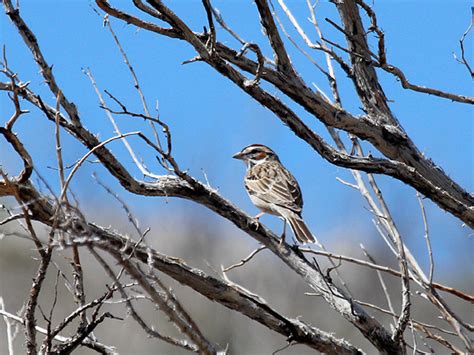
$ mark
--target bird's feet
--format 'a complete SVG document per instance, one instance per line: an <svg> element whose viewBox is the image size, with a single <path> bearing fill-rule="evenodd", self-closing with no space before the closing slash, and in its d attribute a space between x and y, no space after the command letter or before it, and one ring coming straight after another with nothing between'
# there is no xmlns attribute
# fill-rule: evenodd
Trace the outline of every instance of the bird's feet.
<svg viewBox="0 0 474 355"><path fill-rule="evenodd" d="M285 242L286 233L284 232L283 232L280 238L279 247L283 247L282 246Z"/></svg>
<svg viewBox="0 0 474 355"><path fill-rule="evenodd" d="M259 213L255 216L253 217L253 221L251 222L251 226L254 226L256 231L257 231L260 224L259 219L263 216L265 212L261 212Z"/></svg>

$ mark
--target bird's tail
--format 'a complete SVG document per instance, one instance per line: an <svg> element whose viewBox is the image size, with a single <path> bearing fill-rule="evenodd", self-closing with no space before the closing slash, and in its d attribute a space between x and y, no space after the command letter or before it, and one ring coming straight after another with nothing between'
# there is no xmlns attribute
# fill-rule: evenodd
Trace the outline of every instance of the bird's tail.
<svg viewBox="0 0 474 355"><path fill-rule="evenodd" d="M292 216L287 219L294 234L298 242L303 243L314 243L315 239L311 232L301 217L300 217L296 215Z"/></svg>

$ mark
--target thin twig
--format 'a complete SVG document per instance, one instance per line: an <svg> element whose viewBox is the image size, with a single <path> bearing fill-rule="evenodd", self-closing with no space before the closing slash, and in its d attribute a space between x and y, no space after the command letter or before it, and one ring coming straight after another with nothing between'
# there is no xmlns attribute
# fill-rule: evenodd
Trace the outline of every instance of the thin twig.
<svg viewBox="0 0 474 355"><path fill-rule="evenodd" d="M399 315L390 311L370 303L358 300L353 300L354 302L359 304L373 309L391 316L394 317L399 318ZM424 327L437 330L446 334L451 335L456 335L456 333L430 324L425 323L412 319L410 320L415 324L421 325Z"/></svg>
<svg viewBox="0 0 474 355"><path fill-rule="evenodd" d="M198 352L198 348L194 344L190 344L184 340L180 340L164 335L163 335L156 330L148 326L143 319L136 311L131 302L123 286L119 281L111 268L108 264L93 248L89 248L90 252L96 259L105 271L109 277L113 280L114 284L118 289L121 294L124 301L128 310L132 317L141 327L145 331L148 336L159 339L168 343L194 352Z"/></svg>
<svg viewBox="0 0 474 355"><path fill-rule="evenodd" d="M190 339L199 349L202 354L214 354L216 351L213 344L208 341L202 334L199 328L195 328L192 324L183 319L176 314L173 309L160 294L147 280L145 276L136 265L128 260L124 259L122 255L116 253L111 255L124 267L129 275L134 278L147 294L151 297L153 301L173 322L183 334L187 335Z"/></svg>
<svg viewBox="0 0 474 355"><path fill-rule="evenodd" d="M377 270L385 272L397 277L401 277L402 275L400 272L392 268L385 266L346 256L332 253L325 251L316 250L308 248L299 248L300 251L312 253L317 255L321 255L339 260L342 260L371 268ZM432 286L437 289L450 293L454 295L469 302L474 304L474 296L465 293L459 290L433 282ZM411 276L410 275L410 279L417 280Z"/></svg>
<svg viewBox="0 0 474 355"><path fill-rule="evenodd" d="M100 343L96 341L93 341L89 339L84 339L82 342L83 345L92 349L97 350L105 354L109 354L114 355L118 354L114 347L105 345ZM24 319L18 316L0 309L0 315L1 315L17 322L20 324L25 325ZM63 343L70 342L71 338L66 337L58 335L53 339ZM47 335L47 330L38 326L35 326L35 330L40 333Z"/></svg>
<svg viewBox="0 0 474 355"><path fill-rule="evenodd" d="M368 5L362 0L357 0L357 2L365 11L371 20L371 24L369 28L369 32L375 31L378 37L378 60L381 65L386 64L386 59L385 38L384 33L377 24L377 18L375 13L372 8Z"/></svg>
<svg viewBox="0 0 474 355"><path fill-rule="evenodd" d="M12 331L12 325L7 315L3 314L3 319L5 323L6 327L7 339L8 354L10 355L14 355L13 343L14 339ZM5 306L3 298L0 295L0 312L5 312Z"/></svg>
<svg viewBox="0 0 474 355"><path fill-rule="evenodd" d="M433 88L412 84L406 77L402 70L395 66L390 64L386 64L381 67L382 69L394 75L399 79L401 84L403 88L418 92L436 96L458 102L470 104L474 104L474 97L470 97L465 95L460 95L454 94Z"/></svg>
<svg viewBox="0 0 474 355"><path fill-rule="evenodd" d="M433 281L434 273L434 261L431 243L429 234L429 230L426 212L421 196L418 192L416 194L420 207L422 214L423 221L424 227L424 237L427 246L430 264L428 281L429 279L429 285L432 285Z"/></svg>
<svg viewBox="0 0 474 355"><path fill-rule="evenodd" d="M72 179L74 175L82 164L86 161L88 157L107 144L118 139L122 139L125 137L133 135L137 135L141 132L137 131L135 132L131 132L123 134L120 134L110 138L102 142L90 150L77 162L72 170L69 174L66 180L63 188L60 195L60 200L63 197L67 190L68 186Z"/></svg>
<svg viewBox="0 0 474 355"><path fill-rule="evenodd" d="M392 313L395 313L394 307L393 307L391 299L390 294L387 287L383 277L381 274L380 270L377 270L377 275L382 288L389 308ZM361 248L365 256L369 259L371 263L376 264L376 262L374 258L370 255L366 249L363 244L360 244L360 248ZM395 326L397 322L397 317L393 317L394 323Z"/></svg>
<svg viewBox="0 0 474 355"><path fill-rule="evenodd" d="M208 43L205 45L209 48L209 52L211 56L214 55L216 47L216 32L213 19L213 15L212 6L210 2L210 0L202 0L203 5L205 9L208 21L210 33Z"/></svg>
<svg viewBox="0 0 474 355"><path fill-rule="evenodd" d="M62 190L65 184L64 167L62 154L62 150L60 134L60 104L62 92L58 91L56 102L55 128L56 147L56 151L59 177L60 179L60 186ZM67 199L67 195L65 195L64 198Z"/></svg>
<svg viewBox="0 0 474 355"><path fill-rule="evenodd" d="M241 57L248 50L246 49L250 49L256 53L258 64L255 76L253 80L249 81L246 82L245 85L252 86L258 84L263 73L265 68L265 58L262 53L258 45L252 43L246 42L237 55L237 57Z"/></svg>
<svg viewBox="0 0 474 355"><path fill-rule="evenodd" d="M118 48L131 75L134 82L133 86L136 90L140 98L144 111L147 116L151 116L146 99L141 88L138 78L134 69L125 51L113 29L110 22L107 18L104 22L111 34ZM158 133L154 124L152 121L148 121L153 132L156 142L157 146L161 148L161 142ZM96 93L98 91L95 84L95 81L92 77L90 70L87 70L91 77L90 77L96 89ZM99 93L97 93L102 103L103 99Z"/></svg>
<svg viewBox="0 0 474 355"><path fill-rule="evenodd" d="M107 115L114 129L116 134L122 134L122 133L114 118L112 114L113 112L107 108L107 106L92 74L90 69L85 69L84 72L89 78L94 89L99 99L102 108L104 108ZM130 144L127 139L123 139L122 142L129 153L133 161L142 174L153 179L157 179L158 175L152 173L143 165ZM158 147L161 148L160 143L158 139Z"/></svg>
<svg viewBox="0 0 474 355"><path fill-rule="evenodd" d="M456 60L465 66L469 73L471 77L471 79L474 79L474 73L468 61L465 56L465 53L464 42L466 38L472 29L472 28L474 24L474 7L471 7L471 19L470 23L468 27L461 37L459 41L460 42L461 56L461 60L460 60L454 55L456 59Z"/></svg>
<svg viewBox="0 0 474 355"><path fill-rule="evenodd" d="M299 81L300 79L296 77L292 64L279 33L273 18L273 14L268 5L267 0L256 0L255 2L260 15L260 21L266 35L275 55L275 62L278 70L282 73L289 76L293 79Z"/></svg>
<svg viewBox="0 0 474 355"><path fill-rule="evenodd" d="M54 290L54 296L52 304L50 310L48 318L45 318L45 319L47 323L47 331L48 333L46 338L44 339L42 347L44 347L46 352L47 353L51 352L53 336L51 334L51 329L53 317L53 314L57 303L58 297L58 288L60 273L61 273L59 269L58 268L56 275Z"/></svg>
<svg viewBox="0 0 474 355"><path fill-rule="evenodd" d="M229 271L235 268L242 266L252 259L255 255L261 251L261 250L266 249L266 246L263 245L261 246L250 253L247 257L243 259L238 263L232 265L226 268L221 269L224 273Z"/></svg>
<svg viewBox="0 0 474 355"><path fill-rule="evenodd" d="M221 13L220 12L216 7L212 7L212 12L218 23L233 37L242 45L244 45L248 42L244 40L234 31L233 31L231 27L227 25L227 24L224 20Z"/></svg>

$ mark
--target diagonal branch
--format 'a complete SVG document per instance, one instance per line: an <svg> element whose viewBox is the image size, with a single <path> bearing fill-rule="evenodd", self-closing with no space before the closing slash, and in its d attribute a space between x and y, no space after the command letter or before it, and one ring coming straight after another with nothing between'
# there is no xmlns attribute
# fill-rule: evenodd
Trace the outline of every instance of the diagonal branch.
<svg viewBox="0 0 474 355"><path fill-rule="evenodd" d="M373 117L369 116L356 117L326 101L321 95L315 93L298 80L288 80L287 76L266 67L261 74L261 78L268 81L328 126L341 129L369 141L386 156L406 165L411 172L405 170L403 179L395 172L391 175L413 187L432 200L445 210L456 216L472 227L474 226L474 209L469 206L474 206L474 198L450 178L430 160L423 156L399 125L389 110L382 115L380 110L389 108L383 103L385 97L378 87L372 87L373 83L365 89L375 92L366 103L367 108L373 107L379 113ZM216 43L217 55L209 56L203 52L206 36L192 32L168 9L161 2L151 1L160 13L167 12L169 17L166 21L173 26L178 26L170 37L186 40L195 48L201 58L255 99L271 110L302 139L306 141L321 155L321 149L315 149L319 144L314 141L314 133L304 126L299 118L284 116L288 113L272 99L270 94L256 85L246 85L250 81L228 63L236 64L240 69L256 74L259 66L257 63L243 56L238 57L238 53L220 43ZM111 8L106 0L95 0L101 9L125 21L130 21L130 15ZM148 27L143 27L139 19L133 19L135 25L154 31ZM335 164L339 159L328 159L328 154L322 156ZM356 4L351 2L353 11L358 11ZM351 166L355 169L365 170L361 167ZM360 63L363 69L368 64ZM377 100L382 100L382 105L378 105ZM382 116L389 117L383 122ZM368 70L375 75L373 68ZM355 60L362 60L358 55ZM160 29L157 33L163 34Z"/></svg>
<svg viewBox="0 0 474 355"><path fill-rule="evenodd" d="M137 245L130 245L126 238L91 224L91 229L99 238L90 240L84 243L95 246L111 254L117 258L121 258L120 249L126 254L134 250L133 257L142 262L147 263L167 275L199 292L209 299L237 311L279 333L294 341L307 345L317 350L324 352L347 354L360 354L361 352L345 341L337 339L333 336L318 329L307 325L300 321L284 317L271 308L263 299L247 292L243 288L234 286L205 274L203 271L193 268L174 258L168 257L153 250L149 250L145 247Z"/></svg>
<svg viewBox="0 0 474 355"><path fill-rule="evenodd" d="M81 345L85 346L102 354L107 354L114 355L118 354L113 347L109 346L103 344L86 338L82 340ZM24 320L20 317L11 313L7 312L0 308L0 315L9 319L13 320L18 323L24 325ZM70 343L72 340L72 338L64 337L65 336L55 335L54 340L64 343ZM35 328L36 332L47 335L49 333L46 329L36 326Z"/></svg>
<svg viewBox="0 0 474 355"><path fill-rule="evenodd" d="M107 274L113 281L117 288L121 294L123 299L124 300L128 311L133 318L141 327L146 333L149 337L153 337L159 339L168 343L182 348L194 352L198 352L198 348L193 344L189 344L189 342L183 339L184 340L175 339L169 336L164 335L160 333L155 329L149 327L143 319L139 315L135 309L124 288L111 268L107 263L93 248L89 248L89 250L99 263L103 267Z"/></svg>
<svg viewBox="0 0 474 355"><path fill-rule="evenodd" d="M474 79L474 72L471 67L467 59L466 58L465 53L464 42L467 36L468 36L474 25L474 7L471 7L471 19L470 23L468 27L461 37L459 41L461 52L461 60L457 60L465 66L469 73L471 77L471 79Z"/></svg>
<svg viewBox="0 0 474 355"><path fill-rule="evenodd" d="M271 11L268 4L267 0L256 0L255 3L259 12L260 16L260 21L266 34L268 38L275 55L275 61L277 68L281 73L293 78L295 78L296 74L291 63L291 61L288 55L283 42L277 28Z"/></svg>
<svg viewBox="0 0 474 355"><path fill-rule="evenodd" d="M179 282L192 288L209 299L241 313L274 331L287 337L289 341L301 343L321 352L348 354L361 354L362 352L348 343L316 328L309 326L298 320L285 317L281 315L260 298L230 284L207 275L202 271L191 267L175 258L166 256L116 233L109 229L90 223L86 227L90 234L89 238L80 237L76 240L69 239L64 241L64 246L85 245L99 248L120 259L127 255L166 274ZM261 224L256 231L251 229L253 219L203 185L200 192L178 177L166 176L160 180L150 184L147 188L160 190L159 195L173 196L178 190L187 191L188 198L203 202L212 194L213 210L219 210L228 217L233 215L233 222L258 239L298 273L314 288L323 291L326 298L332 300L332 306L356 324L379 349L392 349L390 334L358 306L350 303L336 287L323 280L321 275L299 254L284 244L284 250L280 247L278 237ZM20 196L24 202L29 204L34 218L46 225L51 225L54 209L28 181ZM75 338L73 343L69 341L69 346L78 344L79 339ZM90 322L91 328L97 322ZM43 214L35 214L40 209Z"/></svg>
<svg viewBox="0 0 474 355"><path fill-rule="evenodd" d="M357 89L358 96L362 103L366 112L380 122L397 126L398 122L392 114L388 105L387 99L379 82L371 56L371 52L367 41L366 34L355 0L349 0L341 2L336 2L336 6L339 12L344 27L343 32L345 34L351 59L353 74L353 82Z"/></svg>
<svg viewBox="0 0 474 355"><path fill-rule="evenodd" d="M141 190L135 192L146 196L175 196L191 200L205 206L233 223L269 249L289 267L304 279L310 287L322 293L329 305L360 330L368 340L372 342L382 353L398 352L399 348L391 339L390 333L360 307L347 298L344 293L334 285L330 283L297 251L286 245L280 246L279 238L263 225L255 226L253 218L242 211L219 195L214 190L195 180L192 187L189 182L173 176L165 176L153 183L140 182ZM34 218L46 224L51 224L51 216L54 211L52 206L48 206L47 202L42 202L41 206L36 207L37 202L31 201L44 201L33 186L28 181L21 191L20 197L32 205L30 209ZM89 225L90 230L94 235L108 236L105 244L95 245L108 251L131 253L135 246L138 250L138 245L131 247L129 239L125 238L118 239L109 231L94 225ZM168 263L159 269L179 281L189 285L192 275L183 273L182 266L176 269L176 260L173 258L172 265ZM149 256L150 249L145 248L140 256L141 260L145 262ZM250 311L254 308L249 306L249 311L244 313L253 319L260 320ZM214 290L219 294L214 297L223 296L222 290L218 284ZM209 285L200 284L198 291L208 289ZM308 339L303 337L302 342L307 343ZM40 210L41 214L35 215L36 210ZM225 298L222 302L227 306ZM278 327L280 333L284 330ZM94 242L90 240L86 242Z"/></svg>
<svg viewBox="0 0 474 355"><path fill-rule="evenodd" d="M160 1L149 0L164 21L171 25L173 35L192 44L202 59L223 75L230 79L244 91L270 109L300 137L309 143L321 155L334 164L393 176L410 184L451 212L469 223L474 224L472 198L443 173L434 171L435 166L422 157L402 129L396 126L390 111L367 99L368 116L356 117L340 109L311 91L298 80L285 80L285 75L263 67L247 58L239 59L227 59L219 55L227 49L216 43L217 52L210 51L205 43L209 35L195 33ZM201 204L229 220L267 247L297 273L302 276L311 287L322 293L327 302L360 330L380 351L393 352L401 351L399 345L387 338L388 332L376 321L372 319L346 295L323 277L298 251L287 247L279 249L274 235L261 225L255 231L249 217L208 187L189 176L158 176L156 182L150 183L135 180L105 147L88 131L82 126L80 119L67 110L70 121L60 115L59 111L44 104L39 96L24 87L20 94L39 107L50 120L55 120L93 152L111 173L129 192L150 196L174 196L191 200ZM357 156L337 151L314 132L282 101L257 85L248 85L249 81L236 67L232 60L237 61L242 65L250 65L255 70L256 76L276 82L279 89L331 127L344 127L347 132L355 131L360 138L375 142L376 147L391 160ZM50 209L28 181L17 189L22 200L36 203L31 209L32 216L43 221ZM29 46L40 65L47 65L42 55L37 59L38 46ZM0 89L10 90L11 85L0 83ZM351 41L358 42L346 29ZM357 60L365 60L358 52ZM364 66L369 64L361 62L362 72ZM15 23L26 26L17 19ZM47 81L49 73L43 73Z"/></svg>
<svg viewBox="0 0 474 355"><path fill-rule="evenodd" d="M401 84L403 88L427 94L445 98L454 101L470 104L474 104L474 97L467 96L454 94L437 89L413 84L408 80L402 70L395 66L388 64L384 64L381 68L386 71L394 75L399 79Z"/></svg>
<svg viewBox="0 0 474 355"><path fill-rule="evenodd" d="M119 264L121 264L128 273L142 288L150 297L153 301L163 312L169 316L172 321L182 333L187 335L191 340L199 349L200 354L210 355L211 354L217 354L217 352L214 345L205 338L197 326L195 326L194 322L190 323L175 314L176 311L153 286L147 279L141 270L133 263L128 258L124 259L124 255L133 255L138 245L134 245L134 248L124 253L122 249L115 250L115 253L111 253ZM148 255L150 252L148 249Z"/></svg>
<svg viewBox="0 0 474 355"><path fill-rule="evenodd" d="M34 55L33 56L39 67L44 78L52 93L57 97L60 91L61 91L56 81L52 71L52 66L48 65L41 51L36 37L21 17L19 9L14 8L10 0L3 0L3 4L7 15L17 28L25 43ZM66 98L66 96L62 93L60 102L68 114L73 123L79 123L79 117L76 106Z"/></svg>
<svg viewBox="0 0 474 355"><path fill-rule="evenodd" d="M471 97L463 95L454 94L436 89L410 83L404 74L402 70L388 63L387 64L386 53L383 31L378 27L376 15L372 8L362 0L357 0L357 4L361 6L367 14L371 20L371 24L368 31L375 31L378 37L378 63L374 63L375 65L396 76L400 81L403 88L426 94L432 95L462 103L474 104L474 97ZM460 62L466 65L472 77L474 76L464 56L464 47L463 45L464 39L472 25L472 24L464 34L460 41L462 55L462 59Z"/></svg>

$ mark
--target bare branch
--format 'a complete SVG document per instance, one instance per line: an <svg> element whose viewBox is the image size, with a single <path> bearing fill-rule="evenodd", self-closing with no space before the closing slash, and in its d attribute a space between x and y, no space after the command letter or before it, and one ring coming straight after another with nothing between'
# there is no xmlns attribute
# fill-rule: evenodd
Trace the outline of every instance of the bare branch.
<svg viewBox="0 0 474 355"><path fill-rule="evenodd" d="M107 318L115 318L111 314L106 312L106 313L92 319L81 331L71 338L61 344L57 345L52 353L56 355L63 354L69 354L78 347L83 344L84 340L93 332L95 328Z"/></svg>
<svg viewBox="0 0 474 355"><path fill-rule="evenodd" d="M221 270L225 273L231 270L244 265L249 261L258 253L262 250L266 249L266 247L262 245L263 246L261 246L250 253L247 257L243 259L238 263L232 265L226 268L224 268Z"/></svg>
<svg viewBox="0 0 474 355"><path fill-rule="evenodd" d="M213 15L212 6L210 2L210 0L202 0L203 5L205 9L208 21L210 33L209 34L209 40L207 46L211 55L215 52L216 42L216 31L214 26Z"/></svg>
<svg viewBox="0 0 474 355"><path fill-rule="evenodd" d="M245 41L227 25L209 0L202 0L209 29L200 34L160 0L132 1L140 14L131 15L111 7L107 0L95 0L106 13L105 22L125 61L143 107L142 112L130 112L124 103L107 91L110 99L121 108L116 111L108 108L89 71L88 75L118 136L102 142L84 126L74 103L65 98L40 50L37 40L12 4L12 0L4 0L4 8L30 50L56 100L56 108L47 104L9 69L5 53L2 73L7 79L0 87L10 98L14 112L0 132L23 162L23 170L13 179L0 168L0 196L11 196L18 202L21 213L11 213L1 224L24 218L28 238L34 242L40 257L39 266L30 293L24 321L28 353L36 352L35 308L39 309L48 327L41 351L70 353L83 344L97 342L93 330L110 314L99 312L113 292L119 290L122 297L117 303L124 304L144 331L151 336L192 351L215 353L217 348L202 333L171 290L166 287L154 271L160 271L208 298L259 322L269 329L284 335L289 345L300 343L322 352L359 353L352 345L297 320L287 318L273 310L261 297L230 281L225 273L222 281L189 266L179 259L160 254L145 244L144 239L149 229L143 231L123 200L118 198L140 238L136 242L113 231L88 222L78 207L70 204L68 197L75 198L69 187L76 172L91 155L129 192L142 196L180 197L202 205L231 222L262 245L239 263L229 266L224 272L248 263L261 250L268 249L299 276L312 290L355 327L382 353L404 353L406 346L420 352L415 335L432 339L455 352L460 343L468 352L472 350L469 334L474 328L456 312L457 305L446 302L438 292L443 290L474 304L474 296L434 282L434 261L424 206L420 200L431 270L427 276L405 244L382 194L372 174L385 174L406 183L470 226L474 226L474 197L459 186L417 148L391 111L376 73L377 68L388 69L384 34L379 26L375 12L361 0L336 1L343 25L326 19L345 36L348 44L342 45L326 39L319 28L313 4L307 0L310 17L318 38L311 39L283 0L278 0L282 10L306 45L324 53L327 68L323 68L285 29L270 0L255 0L262 24L276 58L276 65L265 58L258 44ZM332 164L351 169L356 183L342 182L359 191L367 201L378 231L399 262L399 270L346 256L282 245L272 232L222 197L217 190L180 169L172 153L171 132L159 115L151 116L134 69L108 20L109 15L158 34L181 40L191 45L196 52L193 60L206 63L274 114L317 153ZM43 112L55 128L60 194L59 199L45 181L50 196L38 191L31 181L33 161L13 130L24 111L20 106L20 99L25 99ZM333 282L328 271L340 266L343 260L376 270L396 326L391 333L363 307L381 308L358 301L337 281ZM77 309L52 328L52 314L56 304L56 296L48 318L37 302L53 251L58 246L73 249L74 281L65 283L78 305ZM88 247L114 283L105 295L86 304L79 252L81 246ZM276 26L277 21L286 37L326 76L332 92L332 99L315 83L316 90L306 84L295 70ZM162 335L147 325L133 307L134 303L144 299L158 305L191 342ZM410 314L410 288L417 285L422 289L412 294L426 300L453 329L447 330L415 321ZM365 114L357 117L343 108L332 60L337 61L353 83ZM62 132L70 135L87 148L87 154L73 164L66 180L62 152ZM129 135L137 135L169 175L152 174L124 138ZM106 143L122 138L137 168L153 181L135 179L110 150ZM133 119L140 118L151 124L156 143L139 131L123 134L114 119L119 116ZM402 280L402 309L397 316L381 272L386 272ZM297 105L326 126L335 144L331 145L302 118ZM244 46L240 51L218 42L214 21L218 22ZM61 344L53 345L53 338L79 317L80 324L75 334ZM315 259L311 263L304 252L326 256L334 267L323 273ZM99 248L119 262L121 269L116 275L98 253ZM49 237L46 243L39 239L32 222L37 220L49 228ZM125 270L136 282L131 282L142 291L128 290L119 281ZM165 28L137 18L141 14L147 14L171 27ZM372 32L378 39L378 53L370 51L367 37ZM360 139L371 143L376 153L363 154ZM414 338L413 345L405 344L404 333L408 325ZM348 150L338 130L347 133L353 145ZM350 58L350 66L330 46L346 52ZM370 26L366 32L359 10L366 13ZM449 332L450 338L440 337L439 332ZM155 124L164 130L159 136ZM366 179L358 170L368 172ZM162 148L160 138L167 140Z"/></svg>
<svg viewBox="0 0 474 355"><path fill-rule="evenodd" d="M401 83L403 88L427 94L449 99L453 101L470 104L474 104L474 98L469 96L459 95L453 94L436 89L423 86L416 85L409 82L402 70L390 64L387 64L381 67L384 70L394 75L399 79Z"/></svg>
<svg viewBox="0 0 474 355"><path fill-rule="evenodd" d="M376 270L377 274L380 284L382 288L390 311L394 314L396 313L392 304L391 298L387 288L386 284L382 275L381 274L380 270ZM365 247L361 244L360 245L360 246L364 254L371 263L376 264L375 260L368 252ZM393 315L394 324L398 323L397 322L398 317L394 316ZM400 273L400 277L402 276Z"/></svg>
<svg viewBox="0 0 474 355"><path fill-rule="evenodd" d="M214 7L212 7L212 12L218 23L230 34L238 41L239 41L241 45L245 45L248 41L243 40L240 36L227 25L218 9Z"/></svg>
<svg viewBox="0 0 474 355"><path fill-rule="evenodd" d="M122 134L122 133L114 118L112 114L113 112L107 106L92 74L89 68L83 71L89 78L94 89L99 99L102 108L104 108L107 115L114 129L117 134ZM125 147L129 153L133 161L137 167L143 175L154 179L158 178L158 175L152 173L145 167L137 156L135 152L130 144L126 138L121 140ZM159 141L157 138L158 146L161 148Z"/></svg>
<svg viewBox="0 0 474 355"><path fill-rule="evenodd" d="M474 211L469 208L474 203L473 198L459 186L454 183L445 173L435 167L431 161L423 157L401 129L399 124L391 114L386 105L379 105L378 99L385 101L385 97L378 86L374 91L368 89L369 95L379 92L371 99L367 99L367 105L374 108L377 113L372 116L357 118L331 105L321 96L302 84L300 80L290 80L279 73L266 68L261 77L277 86L283 92L327 125L347 131L371 142L384 154L406 164L405 168L393 169L398 172L391 175L409 184L447 210L459 217L470 226L474 226ZM203 52L205 39L202 35L194 33L173 13L160 2L150 1L160 13L168 12L169 22L172 26L177 25L176 29L184 31L181 37L192 44L200 57L220 73L228 78L259 102L271 110L302 139L306 141L320 154L334 164L364 170L373 170L369 161L358 166L346 163L338 159L333 158L333 153L321 148L321 144L313 132L301 122L300 118L288 114L288 110L282 107L282 103L257 86L247 86L248 79L221 59L223 58L245 70L255 73L259 64L244 58L236 58L237 52L232 50L221 44L216 43L217 55L212 57ZM117 14L122 20L127 21L128 17L121 13L112 10L105 0L97 0L98 6L112 15ZM384 117L389 117L387 125L379 120L381 109L385 110ZM379 169L379 172L390 175L386 169ZM413 174L418 175L414 179ZM267 5L261 2L262 6Z"/></svg>
<svg viewBox="0 0 474 355"><path fill-rule="evenodd" d="M6 327L7 336L8 354L10 355L14 355L13 344L14 339L12 331L12 323L11 325L10 320L8 317L5 313L1 313L3 314L3 319L5 323ZM5 308L4 301L2 297L0 297L0 312L5 312Z"/></svg>
<svg viewBox="0 0 474 355"><path fill-rule="evenodd" d="M3 0L3 4L6 14L14 24L28 47L32 53L34 58L41 70L41 73L45 79L50 89L55 96L58 96L60 89L52 72L52 68L46 61L41 51L36 37L21 17L19 9L14 9L11 0ZM76 106L72 103L63 95L61 95L61 104L74 124L79 122L79 117Z"/></svg>
<svg viewBox="0 0 474 355"><path fill-rule="evenodd" d="M33 164L31 156L17 136L12 130L15 123L21 115L29 112L29 111L21 109L19 98L19 92L22 90L27 88L28 84L18 84L16 76L9 69L4 47L3 53L4 57L4 61L2 65L4 69L0 71L10 78L10 85L12 95L9 97L14 106L14 112L4 127L0 127L0 132L15 151L21 158L23 162L23 169L15 179L17 182L23 182L30 178L33 171ZM0 186L3 184L0 180Z"/></svg>
<svg viewBox="0 0 474 355"><path fill-rule="evenodd" d="M106 262L93 248L88 248L91 253L101 265L112 280L118 289L122 296L125 301L127 308L129 312L137 323L144 329L148 336L156 338L171 344L194 352L198 352L198 348L193 344L189 344L187 341L175 339L171 337L161 334L157 331L149 327L143 319L136 311L123 287L108 264Z"/></svg>
<svg viewBox="0 0 474 355"><path fill-rule="evenodd" d="M280 72L286 75L291 77L292 79L296 79L294 70L289 57L287 53L283 42L279 34L275 23L273 19L272 13L268 5L267 0L256 0L255 3L259 12L260 16L260 21L264 30L264 31L268 38L275 55L275 62L277 67Z"/></svg>
<svg viewBox="0 0 474 355"><path fill-rule="evenodd" d="M400 81L403 88L448 99L454 101L463 103L474 104L474 98L469 96L453 94L436 89L412 84L406 78L402 70L388 63L386 59L386 52L383 31L378 27L377 22L376 15L372 8L361 0L357 0L357 3L364 9L371 20L371 25L368 32L373 31L378 35L378 48L379 54L378 59L378 63L374 63L375 65L396 76ZM470 29L470 27L463 36L460 41L462 52L463 63L466 64L464 56L464 51L463 44L464 38ZM473 76L472 72L470 71L471 77ZM470 70L469 66L467 66Z"/></svg>
<svg viewBox="0 0 474 355"><path fill-rule="evenodd" d="M113 141L118 139L122 139L125 137L133 135L137 135L141 132L131 132L123 134L118 135L110 138L102 142L94 147L89 151L75 164L73 169L69 174L66 180L63 188L60 195L61 200L66 193L68 187L74 175L82 164L88 159L88 157L104 146Z"/></svg>
<svg viewBox="0 0 474 355"><path fill-rule="evenodd" d="M104 354L108 354L113 355L118 354L113 347L105 345L95 341L88 339L84 339L81 344L89 348L100 352ZM7 312L1 309L0 310L0 315L8 318L23 325L25 324L23 319L13 314ZM73 339L57 335L54 340L65 343L69 343ZM47 335L47 330L43 328L36 326L35 329L38 332Z"/></svg>
<svg viewBox="0 0 474 355"><path fill-rule="evenodd" d="M211 300L218 302L231 309L237 310L248 317L257 321L299 343L305 344L319 351L346 353L360 353L360 351L351 346L347 342L339 340L320 330L306 325L300 321L286 318L280 315L261 299L246 293L222 281L207 275L202 271L188 266L174 258L170 258L155 251L139 246L128 246L125 238L104 229L91 225L96 235L100 236L100 240L83 241L118 256L118 251L125 248L123 252L128 253L135 247L134 257L144 263L149 264L149 257L154 268L189 286Z"/></svg>
<svg viewBox="0 0 474 355"><path fill-rule="evenodd" d="M147 103L139 82L138 78L134 69L128 57L112 27L111 23L106 18L105 24L109 30L117 46L132 77L134 83L134 87L139 95L144 111L147 116L151 116L148 107ZM150 126L152 130L158 147L161 148L161 144L159 136L154 123L150 120ZM92 77L92 75L88 76L90 77L91 81L95 82ZM87 73L91 74L90 70L86 70L86 75ZM101 102L103 101L100 96ZM96 94L99 96L99 93ZM125 139L123 142L125 143Z"/></svg>
<svg viewBox="0 0 474 355"><path fill-rule="evenodd" d="M465 56L465 53L464 42L466 38L470 32L474 24L474 7L471 7L471 21L468 27L461 37L460 41L459 39L460 44L461 54L461 60L457 59L455 55L455 57L459 62L465 66L469 73L471 77L471 79L474 79L474 73L468 61Z"/></svg>
<svg viewBox="0 0 474 355"><path fill-rule="evenodd" d="M463 354L463 352L450 343L445 339L438 335L432 333L429 329L435 329L450 335L453 335L453 333L438 327L424 323L413 320L412 321L414 329L420 330L427 335L427 337L436 341L453 351L457 354ZM397 318L399 316L392 312L379 307L369 303L360 301L355 299L355 302L364 306L374 309L383 313L391 315Z"/></svg>
<svg viewBox="0 0 474 355"><path fill-rule="evenodd" d="M104 302L104 300L110 297L110 291L107 291L104 295L78 308L69 315L70 316L65 317L63 321L57 326L52 331L49 336L53 338L58 334L68 325L75 319L85 313L87 309L93 308L100 304Z"/></svg>
<svg viewBox="0 0 474 355"><path fill-rule="evenodd" d="M432 248L430 239L429 234L429 230L426 212L422 199L419 193L416 193L417 197L420 207L422 214L423 221L424 227L424 236L426 243L428 251L429 259L430 263L429 274L428 280L429 278L429 284L430 286L433 282L434 270L434 262Z"/></svg>
<svg viewBox="0 0 474 355"><path fill-rule="evenodd" d="M30 296L27 303L26 307L26 311L24 316L24 320L26 336L26 346L27 354L32 355L37 354L36 343L36 325L35 312L37 305L38 299L46 274L51 258L51 249L49 249L41 259L37 272L32 284L30 292Z"/></svg>
<svg viewBox="0 0 474 355"><path fill-rule="evenodd" d="M299 248L300 251L333 258L337 260L342 260L350 262L356 264L364 266L380 271L385 272L397 277L402 277L402 274L398 271L392 268L385 266L377 264L374 262L369 262L359 259L343 255L336 254L329 252L320 250L316 250L308 248ZM474 296L465 293L459 290L434 282L431 285L435 288L452 294L473 304L474 304ZM414 278L410 276L410 279L415 280Z"/></svg>

